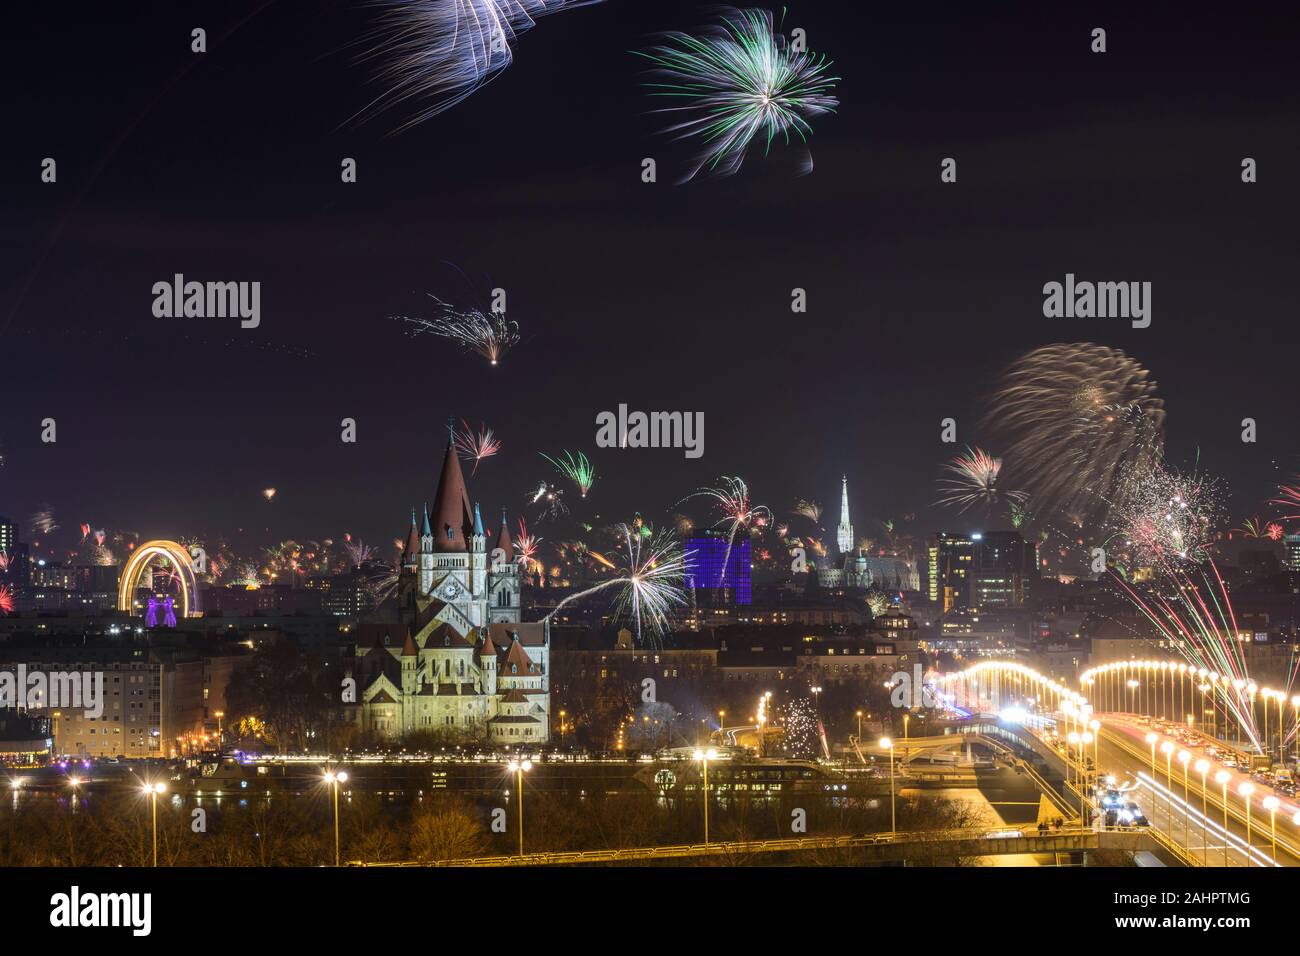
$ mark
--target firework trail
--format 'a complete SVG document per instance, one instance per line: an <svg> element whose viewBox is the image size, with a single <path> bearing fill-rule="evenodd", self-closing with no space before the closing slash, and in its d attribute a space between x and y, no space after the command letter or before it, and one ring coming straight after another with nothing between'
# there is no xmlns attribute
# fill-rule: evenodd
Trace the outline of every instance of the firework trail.
<svg viewBox="0 0 1300 956"><path fill-rule="evenodd" d="M472 95L511 64L518 37L533 27L537 17L594 3L601 0L383 0L384 12L366 39L371 48L360 57L364 61L378 59L383 62L374 77L385 89L351 119L366 120L393 107L410 102L417 105L414 115L392 131L400 132L428 120Z"/></svg>
<svg viewBox="0 0 1300 956"><path fill-rule="evenodd" d="M44 503L29 517L29 523L33 534L48 535L59 528L52 509L48 504Z"/></svg>
<svg viewBox="0 0 1300 956"><path fill-rule="evenodd" d="M1124 474L1131 480L1154 468L1162 458L1164 410L1146 370L1120 351L1089 343L1050 345L1028 353L1009 367L984 419L1000 441L1010 465L1002 478L1027 494L1040 518L1073 513L1104 522L1107 509L1125 497Z"/></svg>
<svg viewBox="0 0 1300 956"><path fill-rule="evenodd" d="M394 592L400 582L400 576L397 570L386 565L370 566L362 578L362 585L370 596L375 605L383 604Z"/></svg>
<svg viewBox="0 0 1300 956"><path fill-rule="evenodd" d="M595 480L596 474L594 468L583 453L579 452L576 459L566 450L562 459L555 459L543 453L542 457L552 464L555 468L578 488L581 497L585 498Z"/></svg>
<svg viewBox="0 0 1300 956"><path fill-rule="evenodd" d="M449 339L457 343L467 352L475 352L488 359L494 367L519 340L518 323L506 319L503 312L485 312L477 307L457 307L426 293L438 305L439 313L435 318L400 316L393 317L407 325L409 336L430 334Z"/></svg>
<svg viewBox="0 0 1300 956"><path fill-rule="evenodd" d="M6 614L12 614L15 610L15 603L12 590L8 585L0 585L0 611Z"/></svg>
<svg viewBox="0 0 1300 956"><path fill-rule="evenodd" d="M982 503L989 506L998 501L1000 496L1012 502L1023 502L1027 496L1020 492L1002 490L997 483L1002 469L1002 461L977 448L972 450L968 447L965 455L955 457L943 467L956 477L940 481L940 489L944 494L937 503L943 505L960 505L959 512L963 512L974 505Z"/></svg>
<svg viewBox="0 0 1300 956"><path fill-rule="evenodd" d="M563 491L546 481L542 481L526 498L527 504L540 506L538 520L542 521L548 518L555 519L570 512L563 500Z"/></svg>
<svg viewBox="0 0 1300 956"><path fill-rule="evenodd" d="M480 429L477 433L462 419L460 431L453 428L452 433L454 445L461 457L474 462L471 474L475 476L478 465L483 459L496 455L502 447L502 442L495 437L492 429L481 423Z"/></svg>
<svg viewBox="0 0 1300 956"><path fill-rule="evenodd" d="M12 557L11 555L0 549L0 573L7 573Z"/></svg>
<svg viewBox="0 0 1300 956"><path fill-rule="evenodd" d="M1270 499L1268 503L1282 506L1292 512L1281 516L1282 521L1291 521L1300 519L1300 484L1280 484L1277 497ZM1300 481L1300 475L1292 481Z"/></svg>
<svg viewBox="0 0 1300 956"><path fill-rule="evenodd" d="M635 626L637 639L640 643L647 631L654 639L669 629L669 615L674 607L684 606L687 602L682 584L689 552L684 552L674 536L667 532L657 532L646 538L626 524L619 526L624 545L619 555L623 560L619 576L564 599L547 615L548 619L569 603L614 587L620 588L614 607L616 614L628 616Z"/></svg>
<svg viewBox="0 0 1300 956"><path fill-rule="evenodd" d="M1032 519L1032 515L1022 502L1014 501L1008 501L1008 518L1014 528L1018 529L1024 524Z"/></svg>
<svg viewBox="0 0 1300 956"><path fill-rule="evenodd" d="M89 536L91 531L91 525L87 523L83 523L80 525L81 537L81 543L84 543Z"/></svg>
<svg viewBox="0 0 1300 956"><path fill-rule="evenodd" d="M777 31L771 11L759 9L727 9L717 24L695 35L675 31L665 34L662 42L639 54L651 62L649 94L672 103L656 112L670 115L673 121L664 131L679 140L692 139L700 143L703 151L682 182L688 181L705 168L717 175L731 175L738 172L753 141L762 140L765 155L778 138L788 145L793 137L806 144L813 131L809 119L834 111L839 102L832 93L839 78L828 74L832 63L823 56L792 50L785 36Z"/></svg>

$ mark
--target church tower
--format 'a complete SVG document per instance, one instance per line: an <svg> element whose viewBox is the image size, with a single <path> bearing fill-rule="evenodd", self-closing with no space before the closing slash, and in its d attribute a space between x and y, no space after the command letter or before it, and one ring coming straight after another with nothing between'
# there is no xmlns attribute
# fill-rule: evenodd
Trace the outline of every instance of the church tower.
<svg viewBox="0 0 1300 956"><path fill-rule="evenodd" d="M847 493L847 475L842 478L841 517L837 532L837 541L839 550L842 555L847 555L853 550L855 541L850 517Z"/></svg>

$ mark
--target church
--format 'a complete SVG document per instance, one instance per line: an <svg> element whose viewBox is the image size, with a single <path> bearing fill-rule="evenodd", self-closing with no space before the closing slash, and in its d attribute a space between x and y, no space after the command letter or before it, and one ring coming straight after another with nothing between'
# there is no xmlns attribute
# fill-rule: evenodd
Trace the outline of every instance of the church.
<svg viewBox="0 0 1300 956"><path fill-rule="evenodd" d="M820 586L831 589L869 589L873 582L873 576L868 566L868 560L864 552L856 546L853 528L850 518L847 489L847 475L842 478L841 519L837 531L837 544L841 559L840 568L827 564L818 566L817 575Z"/></svg>
<svg viewBox="0 0 1300 956"><path fill-rule="evenodd" d="M471 504L454 444L449 440L432 506L413 512L402 555L394 608L358 628L352 676L356 681L357 701L351 711L360 730L392 741L423 730L450 744L479 744L489 746L529 746L548 742L550 706L549 622L521 623L521 577L504 509L496 533L486 532L478 504Z"/></svg>

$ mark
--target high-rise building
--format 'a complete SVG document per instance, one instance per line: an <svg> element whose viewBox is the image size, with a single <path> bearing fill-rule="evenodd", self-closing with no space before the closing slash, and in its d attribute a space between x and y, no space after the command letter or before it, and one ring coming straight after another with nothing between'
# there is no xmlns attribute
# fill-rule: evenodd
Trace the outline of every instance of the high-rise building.
<svg viewBox="0 0 1300 956"><path fill-rule="evenodd" d="M969 607L973 604L971 587L974 564L974 541L972 536L949 532L940 532L929 548L929 586L931 600L940 604L942 612L946 613L954 609Z"/></svg>
<svg viewBox="0 0 1300 956"><path fill-rule="evenodd" d="M726 534L720 532L693 536L685 542L686 553L684 577L686 586L694 591L696 604L700 606L716 606L720 604L751 605L752 601L751 578L751 545L748 537L741 537L732 542Z"/></svg>
<svg viewBox="0 0 1300 956"><path fill-rule="evenodd" d="M1286 551L1286 564L1289 569L1295 571L1300 571L1300 534L1286 534L1283 539Z"/></svg>
<svg viewBox="0 0 1300 956"><path fill-rule="evenodd" d="M1016 531L994 531L973 534L972 605L983 609L1022 607L1034 581L1038 577L1036 544L1027 541Z"/></svg>

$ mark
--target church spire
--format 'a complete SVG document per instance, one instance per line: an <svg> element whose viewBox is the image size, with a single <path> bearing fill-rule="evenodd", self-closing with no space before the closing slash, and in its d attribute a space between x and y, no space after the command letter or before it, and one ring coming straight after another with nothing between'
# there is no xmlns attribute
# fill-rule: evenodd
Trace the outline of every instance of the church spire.
<svg viewBox="0 0 1300 956"><path fill-rule="evenodd" d="M853 548L855 541L850 517L847 490L847 478L845 474L842 479L841 518L837 531L837 543L841 554L848 554Z"/></svg>

